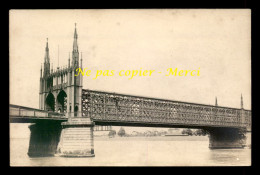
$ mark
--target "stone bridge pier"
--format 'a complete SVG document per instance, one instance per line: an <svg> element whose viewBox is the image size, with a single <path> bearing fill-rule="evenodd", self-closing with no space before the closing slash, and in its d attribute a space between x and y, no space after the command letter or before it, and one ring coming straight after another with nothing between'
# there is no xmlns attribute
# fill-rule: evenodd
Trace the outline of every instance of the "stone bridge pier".
<svg viewBox="0 0 260 175"><path fill-rule="evenodd" d="M56 153L58 142L59 144L61 129L62 129L60 121L40 121L38 122L30 125L29 128L31 132L30 137L29 148L27 153L29 157L39 157L52 156Z"/></svg>
<svg viewBox="0 0 260 175"><path fill-rule="evenodd" d="M65 157L91 157L95 156L94 151L94 142L93 133L94 123L88 118L76 117L78 118L69 118L67 122L55 121L40 121L29 126L30 132L31 130L30 139L28 153L27 153L29 157L40 157L53 156L55 155Z"/></svg>
<svg viewBox="0 0 260 175"><path fill-rule="evenodd" d="M55 121L40 121L36 123L29 126L31 132L30 139L30 143L28 153L29 157L36 157L53 156L55 155L65 157L94 157L94 139L93 132L95 123L89 118L83 117L76 117L72 118L69 118L67 122ZM239 128L212 127L202 128L205 129L209 135L209 149L223 149L244 148L246 145L246 128L243 129Z"/></svg>
<svg viewBox="0 0 260 175"><path fill-rule="evenodd" d="M63 122L62 125L62 132L60 137L60 141L57 150L57 155L64 157L93 157L95 156L94 151L94 135L93 137L94 122L91 121L90 118L76 117L74 118L70 118L69 117L68 122Z"/></svg>
<svg viewBox="0 0 260 175"><path fill-rule="evenodd" d="M242 129L234 128L207 128L206 130L209 134L209 148L212 149L223 149L240 148L244 148L246 144L246 130Z"/></svg>

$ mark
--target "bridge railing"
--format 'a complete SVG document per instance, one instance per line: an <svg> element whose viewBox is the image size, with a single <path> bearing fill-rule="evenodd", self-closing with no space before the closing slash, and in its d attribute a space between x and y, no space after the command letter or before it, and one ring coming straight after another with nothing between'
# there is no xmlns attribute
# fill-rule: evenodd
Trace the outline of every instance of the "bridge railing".
<svg viewBox="0 0 260 175"><path fill-rule="evenodd" d="M52 111L47 111L36 109L20 106L14 105L10 105L9 108L9 116L22 117L29 117L46 118L65 118L66 116L62 113L50 112Z"/></svg>
<svg viewBox="0 0 260 175"><path fill-rule="evenodd" d="M94 127L94 131L111 131L112 130L112 126L108 125L109 126L104 126L100 125L102 126L98 125L95 125Z"/></svg>

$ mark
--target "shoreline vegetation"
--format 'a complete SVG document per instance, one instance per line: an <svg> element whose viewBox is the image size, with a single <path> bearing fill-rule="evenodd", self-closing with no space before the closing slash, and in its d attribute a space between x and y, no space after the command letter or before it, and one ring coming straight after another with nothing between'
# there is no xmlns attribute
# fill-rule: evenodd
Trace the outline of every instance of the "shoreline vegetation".
<svg viewBox="0 0 260 175"><path fill-rule="evenodd" d="M191 141L204 141L208 142L208 136L125 136L121 137L117 135L115 137L103 136L93 136L95 137L95 141L131 141L129 142L136 141L156 141Z"/></svg>
<svg viewBox="0 0 260 175"><path fill-rule="evenodd" d="M99 134L98 132L94 133L95 136L108 136L111 138L116 137L114 136L125 137L149 137L166 136L205 136L207 135L206 131L201 129L187 129L171 128L167 130L169 131L163 130L154 130L138 131L126 132L124 128L125 127L121 127L117 133L116 130L111 130L108 132L104 132Z"/></svg>

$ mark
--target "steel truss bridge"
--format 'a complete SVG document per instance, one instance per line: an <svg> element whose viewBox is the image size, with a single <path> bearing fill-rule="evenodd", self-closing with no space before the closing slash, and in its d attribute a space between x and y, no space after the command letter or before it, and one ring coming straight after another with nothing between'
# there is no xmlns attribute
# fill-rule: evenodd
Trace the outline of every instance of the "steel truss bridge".
<svg viewBox="0 0 260 175"><path fill-rule="evenodd" d="M96 125L109 126L134 126L165 127L194 128L215 127L246 128L251 131L251 111L242 109L216 106L183 102L161 99L128 95L104 92L84 89L82 91L82 113L83 117L89 117ZM9 109L10 118L10 122L21 123L33 123L42 120L54 120L67 121L68 119L63 113L52 112L15 105L10 105ZM111 127L106 127L102 128L101 127L94 129L95 131L104 130L111 130Z"/></svg>
<svg viewBox="0 0 260 175"><path fill-rule="evenodd" d="M251 111L242 109L233 108L199 104L160 99L136 96L112 93L82 89L82 112L83 116L91 118L97 125L115 125L138 126L175 127L188 128L219 127L242 128L247 128L247 130L251 130Z"/></svg>

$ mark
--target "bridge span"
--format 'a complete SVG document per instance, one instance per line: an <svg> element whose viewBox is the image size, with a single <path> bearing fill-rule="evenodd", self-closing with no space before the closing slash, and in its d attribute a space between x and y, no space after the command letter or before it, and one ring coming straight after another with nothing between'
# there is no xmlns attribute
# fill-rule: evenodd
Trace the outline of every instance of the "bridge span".
<svg viewBox="0 0 260 175"><path fill-rule="evenodd" d="M50 156L57 154L70 157L79 156L94 156L94 144L93 131L99 131L104 128L96 126L104 126L105 130L111 130L111 126L127 126L150 127L185 128L191 128L204 129L209 134L210 142L209 147L213 149L216 148L243 148L245 141L245 133L251 130L251 111L249 110L209 105L199 104L138 96L120 94L82 89L82 113L72 114L61 113L37 109L15 105L10 105L10 123L36 123L29 126L31 131L30 144L28 156Z"/></svg>
<svg viewBox="0 0 260 175"><path fill-rule="evenodd" d="M137 96L105 92L82 89L82 113L83 117L90 117L96 124L105 125L123 126L164 127L171 128L169 127L184 128L206 128L213 127L236 128L247 128L249 131L251 127L251 111L242 109L217 106L192 103L175 101L155 98Z"/></svg>
<svg viewBox="0 0 260 175"><path fill-rule="evenodd" d="M53 70L50 65L50 55L48 41L46 42L45 53L43 68L41 66L40 75L39 102L39 109L34 109L20 106L10 105L10 122L28 122L33 124L29 126L31 132L28 156L52 156L55 154L68 157L94 156L94 140L93 133L95 125L126 126L164 127L173 128L201 128L206 130L209 135L209 148L213 149L228 148L243 148L245 144L245 135L246 131L251 131L251 111L243 109L243 100L241 94L241 109L233 108L210 105L199 104L161 99L96 91L83 89L83 76L77 76L76 71L80 67L82 71L83 58L79 59L78 38L77 30L75 25L72 55L68 59L68 65Z"/></svg>
<svg viewBox="0 0 260 175"><path fill-rule="evenodd" d="M209 105L184 102L175 101L155 98L137 96L106 92L83 89L82 92L82 114L76 114L80 116L90 118L96 125L107 126L107 125L114 126L128 126L151 127L184 128L207 128L211 127L236 128L246 128L249 132L251 129L251 111L243 109L224 107ZM68 120L68 116L74 116L74 114L70 115L63 113L56 112L37 109L10 104L10 123L34 123L47 120L48 121L56 121L63 122Z"/></svg>

